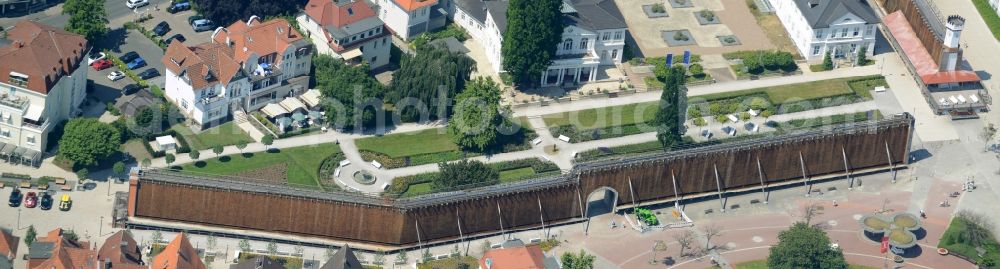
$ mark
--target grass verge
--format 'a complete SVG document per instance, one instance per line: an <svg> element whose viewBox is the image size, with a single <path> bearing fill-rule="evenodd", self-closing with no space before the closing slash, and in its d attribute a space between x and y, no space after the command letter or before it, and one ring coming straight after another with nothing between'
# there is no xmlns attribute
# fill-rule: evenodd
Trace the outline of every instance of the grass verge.
<svg viewBox="0 0 1000 269"><path fill-rule="evenodd" d="M453 142L451 134L443 127L441 128L371 137L355 140L356 144L363 159L367 161L376 160L387 168L395 168L444 162L483 155L485 152L471 152L460 149L458 145ZM507 136L508 140L506 144L499 146L489 153L498 153L525 150L530 148L530 141L538 136L529 128L522 128L521 135L513 136Z"/></svg>
<svg viewBox="0 0 1000 269"><path fill-rule="evenodd" d="M254 142L252 138L241 129L236 126L234 122L230 122L205 130L198 134L194 134L191 129L181 124L176 124L170 128L174 130L183 136L193 150L201 150L213 148L215 146L224 146L235 145L240 141L244 141L248 143Z"/></svg>
<svg viewBox="0 0 1000 269"><path fill-rule="evenodd" d="M533 158L488 164L488 166L499 171L500 175L500 183L507 183L553 175L560 173L560 168L553 163ZM436 189L433 185L433 181L438 174L438 172L427 173L402 177L394 179L385 194L391 196L410 197L448 190Z"/></svg>
<svg viewBox="0 0 1000 269"><path fill-rule="evenodd" d="M995 39L1000 40L1000 15L997 14L996 10L992 8L987 0L971 0L993 35Z"/></svg>
<svg viewBox="0 0 1000 269"><path fill-rule="evenodd" d="M801 57L796 46L792 42L788 33L785 29L779 18L774 14L769 14L761 13L753 0L746 0L746 3L763 31L764 31L770 41L780 50L792 53L795 58L800 59Z"/></svg>
<svg viewBox="0 0 1000 269"><path fill-rule="evenodd" d="M736 269L768 269L767 260L756 260L754 261L745 262L734 265ZM875 269L878 267L873 267L865 266L861 265L849 264L847 269Z"/></svg>
<svg viewBox="0 0 1000 269"><path fill-rule="evenodd" d="M180 167L182 171L202 174L221 175L236 175L247 171L284 164L288 167L284 178L289 185L316 188L320 187L322 182L319 176L320 166L328 159L333 158L339 160L342 153L337 145L332 143L322 144L274 150L267 152L228 155L187 164Z"/></svg>

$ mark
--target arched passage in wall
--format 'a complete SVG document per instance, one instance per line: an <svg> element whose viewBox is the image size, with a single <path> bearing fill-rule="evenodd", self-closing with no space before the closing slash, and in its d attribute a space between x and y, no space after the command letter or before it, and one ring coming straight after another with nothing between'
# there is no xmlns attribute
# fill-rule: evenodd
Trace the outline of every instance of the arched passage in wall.
<svg viewBox="0 0 1000 269"><path fill-rule="evenodd" d="M614 212L617 204L618 196L618 192L612 188L605 186L596 189L589 194L588 193L587 199L585 215L588 218L600 215Z"/></svg>

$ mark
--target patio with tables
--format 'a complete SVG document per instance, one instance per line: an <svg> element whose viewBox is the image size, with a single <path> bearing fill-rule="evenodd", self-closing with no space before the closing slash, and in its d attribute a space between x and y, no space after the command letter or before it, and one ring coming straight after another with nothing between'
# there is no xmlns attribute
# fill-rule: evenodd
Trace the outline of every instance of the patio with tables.
<svg viewBox="0 0 1000 269"><path fill-rule="evenodd" d="M306 129L323 123L325 113L319 110L320 98L320 94L318 90L312 89L297 97L288 97L277 103L268 104L260 110L263 115L277 127L278 131L283 133L299 129Z"/></svg>
<svg viewBox="0 0 1000 269"><path fill-rule="evenodd" d="M9 163L17 165L26 165L36 167L38 167L41 162L42 156L41 152L26 148L15 146L17 145L0 142L0 159L2 159Z"/></svg>

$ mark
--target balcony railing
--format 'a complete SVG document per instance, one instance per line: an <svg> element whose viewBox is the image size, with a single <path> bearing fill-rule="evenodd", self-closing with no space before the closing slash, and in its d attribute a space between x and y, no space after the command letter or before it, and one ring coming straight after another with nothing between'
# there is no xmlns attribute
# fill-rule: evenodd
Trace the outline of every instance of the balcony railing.
<svg viewBox="0 0 1000 269"><path fill-rule="evenodd" d="M6 94L0 94L0 105L4 105L10 107L21 110L25 109L28 103L27 98L20 97L12 95Z"/></svg>
<svg viewBox="0 0 1000 269"><path fill-rule="evenodd" d="M256 82L265 79L278 76L282 74L281 70L277 64L263 63L258 65L256 69L252 72L251 77L251 82Z"/></svg>
<svg viewBox="0 0 1000 269"><path fill-rule="evenodd" d="M204 98L203 98L199 101L204 105L206 105L214 103L219 101L225 99L224 96L220 95L216 95L216 96Z"/></svg>
<svg viewBox="0 0 1000 269"><path fill-rule="evenodd" d="M23 119L22 124L23 127L33 129L39 132L42 132L48 128L51 122L47 120L43 119L41 123L35 122L32 121L27 119Z"/></svg>

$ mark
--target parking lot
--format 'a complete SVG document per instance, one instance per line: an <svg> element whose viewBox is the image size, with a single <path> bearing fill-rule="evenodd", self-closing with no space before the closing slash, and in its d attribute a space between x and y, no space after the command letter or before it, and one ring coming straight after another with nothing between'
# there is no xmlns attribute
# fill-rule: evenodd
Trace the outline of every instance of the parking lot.
<svg viewBox="0 0 1000 269"><path fill-rule="evenodd" d="M85 191L72 191L48 190L55 200L52 209L46 211L39 208L25 208L23 204L15 208L7 205L0 206L0 227L11 229L15 236L23 237L29 225L33 225L40 237L52 229L61 228L75 231L81 240L102 243L105 238L113 233L110 222L113 205L113 198L116 191L127 191L128 184L110 184L103 182L96 182L96 188ZM59 198L64 194L69 194L73 202L70 210L65 212L58 209ZM7 202L13 188L9 186L0 189L0 196ZM15 268L25 268L25 261L21 259L15 259ZM27 247L22 244L19 248L18 253L27 253ZM26 195L28 191L40 192L36 189L22 189L22 195Z"/></svg>

